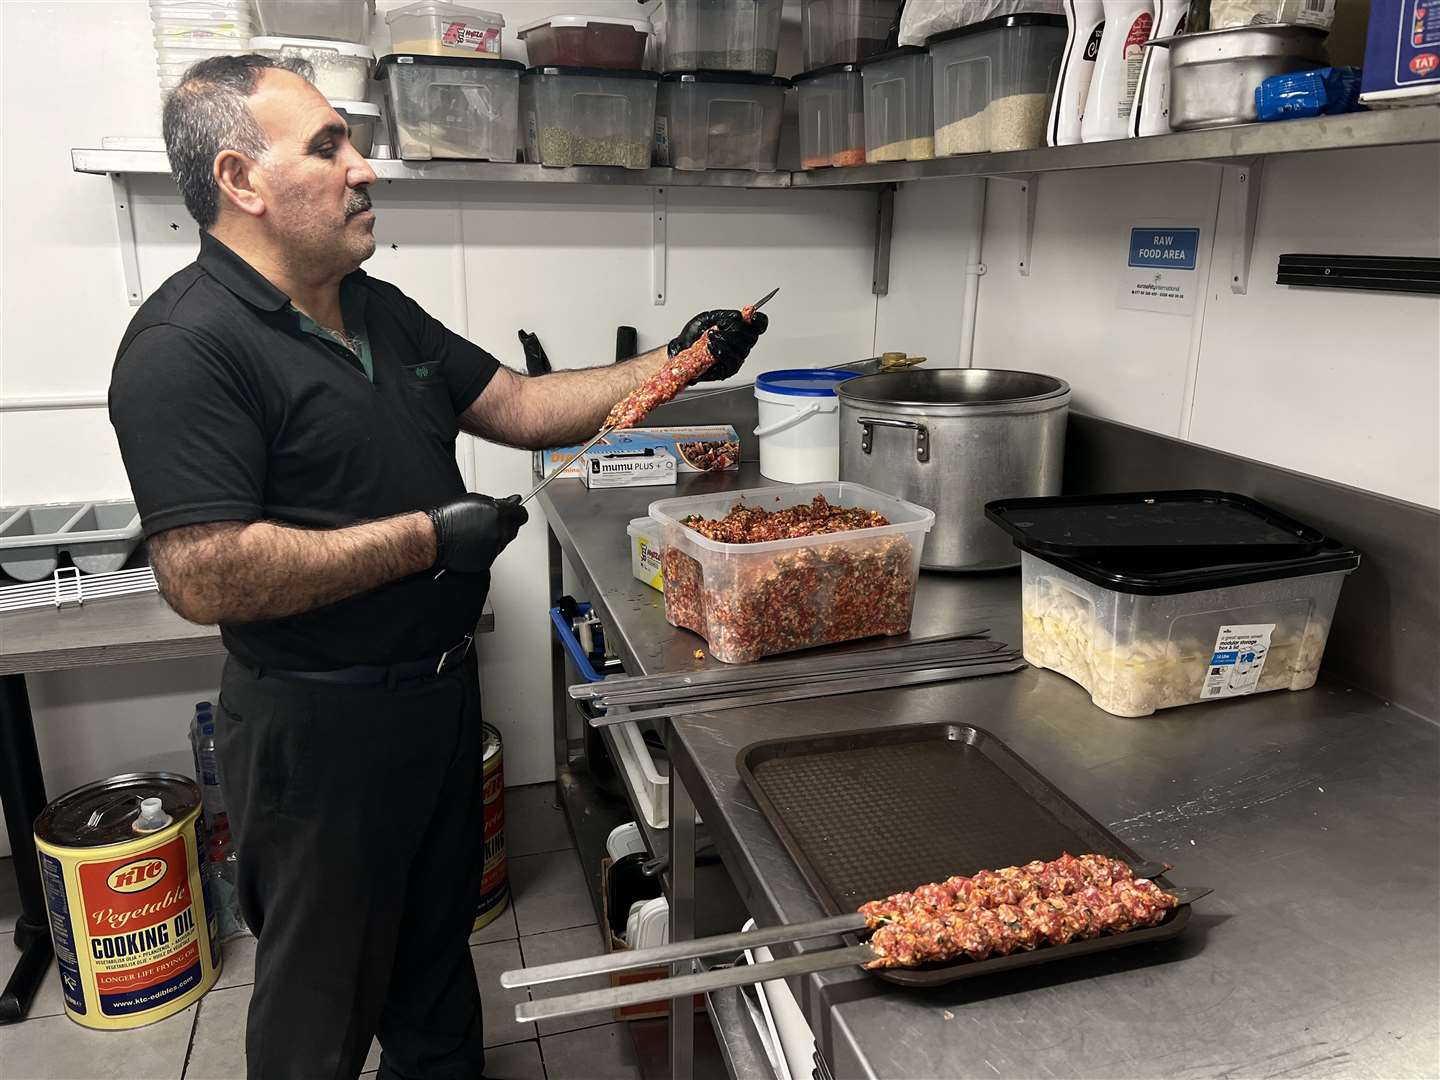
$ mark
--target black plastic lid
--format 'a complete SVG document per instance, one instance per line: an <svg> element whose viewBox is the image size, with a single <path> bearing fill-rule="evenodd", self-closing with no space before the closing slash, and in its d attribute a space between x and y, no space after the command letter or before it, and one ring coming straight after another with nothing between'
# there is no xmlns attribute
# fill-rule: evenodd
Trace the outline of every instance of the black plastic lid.
<svg viewBox="0 0 1440 1080"><path fill-rule="evenodd" d="M627 69L612 69L593 67L545 65L527 68L525 74L530 75L599 77L638 80L659 81L660 75L649 70Z"/></svg>
<svg viewBox="0 0 1440 1080"><path fill-rule="evenodd" d="M1084 557L1108 553L1138 555L1187 554L1213 561L1295 557L1319 551L1327 539L1325 534L1244 495L1212 490L1171 490L1165 491L1000 500L987 504L986 515L1034 554Z"/></svg>
<svg viewBox="0 0 1440 1080"><path fill-rule="evenodd" d="M479 57L447 56L438 56L422 54L386 54L378 60L375 78L382 80L386 79L388 66L397 65L467 67L485 67L497 69L523 71L525 66L517 61L501 59L487 59Z"/></svg>
<svg viewBox="0 0 1440 1080"><path fill-rule="evenodd" d="M858 64L862 68L874 63L896 59L903 56L927 54L926 48L922 46L907 45L887 50L864 58Z"/></svg>
<svg viewBox="0 0 1440 1080"><path fill-rule="evenodd" d="M735 84L788 87L792 85L791 80L781 77L744 72L700 70L696 71L674 72L666 73L661 76L662 81L669 83L688 83Z"/></svg>
<svg viewBox="0 0 1440 1080"><path fill-rule="evenodd" d="M1018 13L989 19L962 27L938 33L927 38L927 46L995 29L1028 26L1046 26L1064 28L1068 25L1064 15L1045 13Z"/></svg>
<svg viewBox="0 0 1440 1080"><path fill-rule="evenodd" d="M1289 559L1240 562L1197 563L1192 559L1174 556L1145 557L1109 554L1089 559L1036 554L1039 558L1096 585L1126 594L1147 595L1169 595L1327 573L1352 571L1359 565L1360 555L1354 548L1336 541L1328 541L1318 552ZM1025 551L1025 544L1016 544Z"/></svg>
<svg viewBox="0 0 1440 1080"><path fill-rule="evenodd" d="M861 62L848 62L827 65L805 72L797 74L792 77L792 84L832 74L858 72L861 66Z"/></svg>

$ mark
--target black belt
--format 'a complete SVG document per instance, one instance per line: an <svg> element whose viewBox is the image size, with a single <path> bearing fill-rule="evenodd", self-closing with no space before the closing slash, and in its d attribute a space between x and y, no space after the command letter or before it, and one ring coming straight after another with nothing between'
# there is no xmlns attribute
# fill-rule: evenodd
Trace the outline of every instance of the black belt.
<svg viewBox="0 0 1440 1080"><path fill-rule="evenodd" d="M358 686L394 685L398 683L434 677L459 668L468 657L473 641L473 635L466 635L461 641L437 656L389 665L361 665L326 671L294 671L266 668L256 670L256 674L291 680Z"/></svg>

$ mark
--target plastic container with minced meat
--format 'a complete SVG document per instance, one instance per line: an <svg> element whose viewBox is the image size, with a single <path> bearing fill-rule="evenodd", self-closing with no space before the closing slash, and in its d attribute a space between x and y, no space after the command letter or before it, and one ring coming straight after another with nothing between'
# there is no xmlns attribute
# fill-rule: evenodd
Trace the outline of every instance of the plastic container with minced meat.
<svg viewBox="0 0 1440 1080"><path fill-rule="evenodd" d="M930 510L851 482L819 482L660 500L650 505L649 514L662 531L665 616L671 624L689 629L705 638L711 655L726 663L750 662L767 655L879 635L908 633L924 541L936 518ZM891 524L879 527L753 543L730 544L713 541L683 524L686 518L723 519L736 505L775 511L811 503L818 494L835 507L868 509L884 516Z"/></svg>
<svg viewBox="0 0 1440 1080"><path fill-rule="evenodd" d="M643 68L647 45L652 32L651 21L578 14L552 16L526 24L515 35L525 44L530 66L553 65L627 70Z"/></svg>

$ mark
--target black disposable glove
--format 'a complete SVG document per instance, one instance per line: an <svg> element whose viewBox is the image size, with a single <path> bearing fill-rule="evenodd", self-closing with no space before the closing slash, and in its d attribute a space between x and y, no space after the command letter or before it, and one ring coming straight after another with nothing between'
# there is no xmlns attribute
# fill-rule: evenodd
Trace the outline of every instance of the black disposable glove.
<svg viewBox="0 0 1440 1080"><path fill-rule="evenodd" d="M486 572L498 555L516 536L529 514L520 504L520 496L514 495L498 500L485 495L471 493L426 512L434 526L436 545L436 567L468 573Z"/></svg>
<svg viewBox="0 0 1440 1080"><path fill-rule="evenodd" d="M709 340L709 347L715 363L697 378L695 382L727 379L737 372L768 325L768 320L763 312L756 312L747 323L740 311L731 309L702 312L690 320L681 332L667 347L670 357L694 344L707 329L715 329Z"/></svg>

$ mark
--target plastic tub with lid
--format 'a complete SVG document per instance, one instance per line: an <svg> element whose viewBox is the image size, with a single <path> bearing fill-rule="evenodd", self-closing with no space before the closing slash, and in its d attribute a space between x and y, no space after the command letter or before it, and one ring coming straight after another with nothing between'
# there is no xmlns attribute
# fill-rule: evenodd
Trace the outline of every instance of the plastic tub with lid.
<svg viewBox="0 0 1440 1080"><path fill-rule="evenodd" d="M1049 500L1022 500L988 504L987 515L1013 536L1021 552L1023 653L1030 664L1059 672L1086 688L1096 706L1117 716L1142 717L1163 709L1281 689L1304 690L1315 684L1344 578L1360 564L1358 552L1332 539L1308 553L1242 558L1216 555L1212 543L1174 546L1162 553L1137 553L1123 547L1099 545L1083 556L1038 554L1028 536L1045 523L1031 517L1029 508ZM1148 498L1147 492L1116 495L1112 520L1124 522Z"/></svg>
<svg viewBox="0 0 1440 1080"><path fill-rule="evenodd" d="M443 158L513 162L517 151L520 76L524 66L514 61L410 55L388 55L380 59L376 77L387 83L392 152L404 161Z"/></svg>
<svg viewBox="0 0 1440 1080"><path fill-rule="evenodd" d="M737 71L769 75L776 71L783 0L666 0L664 5L663 66L666 71Z"/></svg>
<svg viewBox="0 0 1440 1080"><path fill-rule="evenodd" d="M350 42L288 37L255 37L250 42L250 51L274 58L297 58L309 62L313 72L312 83L330 100L359 101L366 97L376 56L370 48Z"/></svg>
<svg viewBox="0 0 1440 1080"><path fill-rule="evenodd" d="M365 101L349 101L331 99L331 105L348 125L350 142L363 157L370 157L375 143L375 134L380 121L381 110L379 106Z"/></svg>
<svg viewBox="0 0 1440 1080"><path fill-rule="evenodd" d="M861 66L864 101L867 163L909 160L926 160L934 157L933 97L931 57L926 49L916 46L904 46L869 58Z"/></svg>
<svg viewBox="0 0 1440 1080"><path fill-rule="evenodd" d="M632 169L649 168L653 149L655 109L659 76L651 72L551 66L527 69L521 87L526 161L554 167L581 165L616 166Z"/></svg>
<svg viewBox="0 0 1440 1080"><path fill-rule="evenodd" d="M793 80L797 93L801 164L804 169L861 165L865 163L864 94L859 66L854 64L837 64L796 75Z"/></svg>
<svg viewBox="0 0 1440 1080"><path fill-rule="evenodd" d="M885 49L890 29L897 19L900 6L899 0L803 0L801 18L804 63L807 70L835 64L857 62Z"/></svg>
<svg viewBox="0 0 1440 1080"><path fill-rule="evenodd" d="M758 376L755 382L758 416L758 425L754 433L759 438L760 472L768 479L789 483L839 480L839 431L837 385L861 373L846 370L821 368L773 371Z"/></svg>
<svg viewBox="0 0 1440 1080"><path fill-rule="evenodd" d="M1029 149L1046 145L1045 130L1066 39L1066 21L1063 16L1047 14L1016 14L991 19L930 37L928 44L932 59L936 156Z"/></svg>
<svg viewBox="0 0 1440 1080"><path fill-rule="evenodd" d="M373 0L254 0L261 32L264 36L295 37L310 37L329 40L340 40L362 44L368 43L375 6Z"/></svg>
<svg viewBox="0 0 1440 1080"><path fill-rule="evenodd" d="M386 19L391 35L391 50L396 53L422 54L448 57L499 58L502 50L502 32L506 22L501 14L438 0L422 0L387 12Z"/></svg>
<svg viewBox="0 0 1440 1080"><path fill-rule="evenodd" d="M572 66L628 70L644 68L646 48L653 28L649 20L638 20L588 15L555 15L521 26L516 35L525 44L530 64L534 66Z"/></svg>
<svg viewBox="0 0 1440 1080"><path fill-rule="evenodd" d="M199 0L182 5L158 4L151 0L150 12L154 38L157 47L168 45L184 46L193 42L222 42L233 47L244 44L254 32L248 5L238 0L225 0L221 2L206 2Z"/></svg>
<svg viewBox="0 0 1440 1080"><path fill-rule="evenodd" d="M665 613L669 623L692 630L706 639L711 656L728 663L748 662L772 654L879 635L908 633L925 537L935 519L930 510L854 483L819 482L661 500L650 504L649 515L662 528ZM692 516L721 519L737 505L773 511L810 503L818 494L834 507L871 509L887 518L889 525L755 543L723 543L709 539L684 524Z"/></svg>
<svg viewBox="0 0 1440 1080"><path fill-rule="evenodd" d="M655 164L684 170L733 169L767 172L776 171L786 89L792 84L787 80L771 76L729 72L682 72L663 75L659 91L655 124Z"/></svg>

